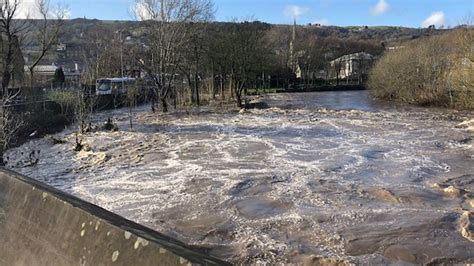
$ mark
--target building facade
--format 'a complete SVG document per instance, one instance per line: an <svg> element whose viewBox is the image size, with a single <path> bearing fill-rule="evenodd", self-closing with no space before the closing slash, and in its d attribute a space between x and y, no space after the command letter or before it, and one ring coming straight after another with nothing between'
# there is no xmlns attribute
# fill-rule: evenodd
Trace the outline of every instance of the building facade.
<svg viewBox="0 0 474 266"><path fill-rule="evenodd" d="M358 52L360 53L349 54L338 58L331 61L330 63L332 71L332 78L339 79L349 79L353 80L357 79L361 82L366 80L368 73L374 62L376 58L372 55L368 53L364 52Z"/></svg>

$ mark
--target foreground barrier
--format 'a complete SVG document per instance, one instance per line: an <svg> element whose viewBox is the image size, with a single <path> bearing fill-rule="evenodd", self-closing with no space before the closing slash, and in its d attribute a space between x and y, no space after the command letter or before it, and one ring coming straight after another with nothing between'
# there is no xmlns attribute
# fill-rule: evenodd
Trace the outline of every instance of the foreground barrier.
<svg viewBox="0 0 474 266"><path fill-rule="evenodd" d="M229 264L205 254L204 251L186 245L178 241L91 204L31 179L7 170L0 170L0 265L156 265L224 265Z"/></svg>

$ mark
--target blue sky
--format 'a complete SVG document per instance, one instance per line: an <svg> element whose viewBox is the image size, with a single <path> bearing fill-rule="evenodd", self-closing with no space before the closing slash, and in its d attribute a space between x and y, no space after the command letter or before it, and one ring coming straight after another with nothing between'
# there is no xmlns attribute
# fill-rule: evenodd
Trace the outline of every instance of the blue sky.
<svg viewBox="0 0 474 266"><path fill-rule="evenodd" d="M214 0L217 9L216 20L225 21L234 18L240 19L251 17L265 22L287 24L292 23L293 17L297 17L298 24L317 23L345 26L350 25L388 25L418 27L430 24L456 25L464 23L467 16L474 17L474 0L295 0L291 1L285 0ZM131 12L134 0L52 0L52 2L59 1L69 6L71 18L81 17L118 20L133 19Z"/></svg>

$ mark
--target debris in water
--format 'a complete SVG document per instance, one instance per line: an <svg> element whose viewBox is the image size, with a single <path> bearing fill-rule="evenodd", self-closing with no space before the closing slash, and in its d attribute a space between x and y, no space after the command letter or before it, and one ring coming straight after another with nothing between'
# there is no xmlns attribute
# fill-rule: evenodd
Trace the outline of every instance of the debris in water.
<svg viewBox="0 0 474 266"><path fill-rule="evenodd" d="M474 119L470 119L472 120L467 120L461 123L456 127L460 128L463 128L468 130L469 131L474 132Z"/></svg>
<svg viewBox="0 0 474 266"><path fill-rule="evenodd" d="M319 256L310 256L303 259L303 265L306 266L317 266L321 265L322 266L348 266L352 264L344 260L337 258L326 258Z"/></svg>
<svg viewBox="0 0 474 266"><path fill-rule="evenodd" d="M36 130L29 135L30 138L34 138L34 137L38 136L39 132Z"/></svg>
<svg viewBox="0 0 474 266"><path fill-rule="evenodd" d="M450 186L442 190L444 191L444 192L450 196L455 197L459 197L461 195L461 191L455 187L454 186Z"/></svg>
<svg viewBox="0 0 474 266"><path fill-rule="evenodd" d="M474 219L473 212L465 211L462 215L460 219L460 223L461 231L462 236L472 242L474 242Z"/></svg>
<svg viewBox="0 0 474 266"><path fill-rule="evenodd" d="M119 130L118 126L116 125L118 124L113 123L111 118L109 117L103 127L104 130L109 131L113 131L115 132Z"/></svg>

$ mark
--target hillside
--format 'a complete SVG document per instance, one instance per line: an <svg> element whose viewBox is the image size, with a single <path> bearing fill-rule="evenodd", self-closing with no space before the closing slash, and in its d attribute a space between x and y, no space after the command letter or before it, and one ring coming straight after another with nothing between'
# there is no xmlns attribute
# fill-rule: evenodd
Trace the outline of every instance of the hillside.
<svg viewBox="0 0 474 266"><path fill-rule="evenodd" d="M322 69L329 61L346 54L364 51L379 56L387 47L399 45L403 41L419 38L423 36L440 34L447 30L421 29L398 27L346 27L311 25L297 25L296 30L296 37L295 48L300 55L304 54L307 58L301 60L311 60L314 67ZM68 70L82 70L96 68L93 58L101 56L108 56L110 60L117 64L120 38L127 44L131 45L136 44L142 46L147 44L147 37L144 22L132 21L104 21L93 19L75 19L66 21L58 48L48 54L40 64L47 65L56 64ZM284 58L288 56L288 51L294 25L277 25L259 22L255 22L265 40L266 45L274 54L282 66L286 64ZM204 36L205 42L210 43L221 33L227 32L237 24L229 22L213 22L205 25ZM22 49L27 65L32 55L38 50L33 41L29 46Z"/></svg>
<svg viewBox="0 0 474 266"><path fill-rule="evenodd" d="M331 26L309 25L298 25L297 30L298 38L303 39L308 37L322 39L335 39L346 40L367 41L390 44L406 40L414 39L428 35L439 34L447 30L435 30L415 28L397 27L387 27L383 26L375 27L363 27L359 26L345 27ZM65 43L74 44L79 44L90 43L94 41L93 36L100 33L115 39L114 34L116 34L121 30L125 36L136 40L145 41L146 37L142 23L137 21L107 21L83 19L73 19L66 22L61 40ZM267 28L269 32L274 31L278 33L280 39L284 40L290 38L292 29L292 25L277 25L261 23ZM208 25L209 29L215 28L224 31L234 23L225 22L213 22Z"/></svg>

